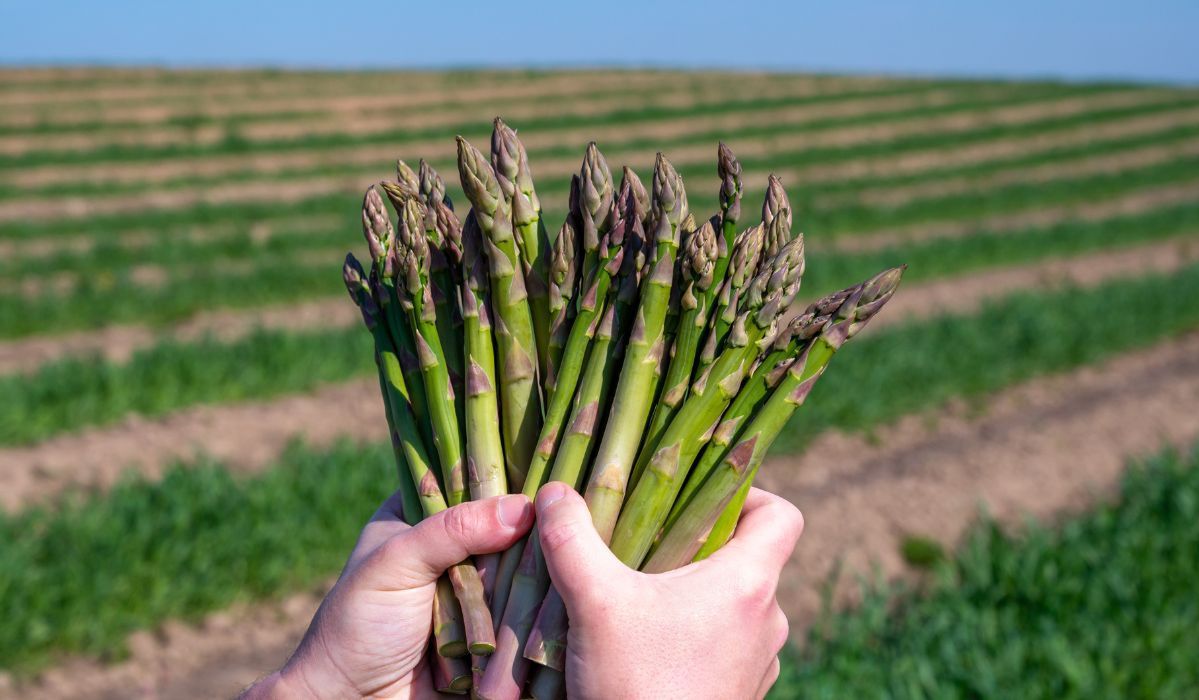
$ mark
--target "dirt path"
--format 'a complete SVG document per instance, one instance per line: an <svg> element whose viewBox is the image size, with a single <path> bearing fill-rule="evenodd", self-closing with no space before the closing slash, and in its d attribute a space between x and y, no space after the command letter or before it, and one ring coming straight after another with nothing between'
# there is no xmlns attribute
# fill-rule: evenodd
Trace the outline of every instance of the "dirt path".
<svg viewBox="0 0 1199 700"><path fill-rule="evenodd" d="M69 487L108 488L127 468L155 476L172 460L191 458L201 450L239 469L254 470L267 464L297 435L320 447L343 435L364 439L386 439L375 403L361 401L377 390L368 379L324 388L313 395L288 397L258 403L191 408L158 420L132 418L119 425L60 436L32 446L0 448L0 508L11 511L47 499ZM875 327L949 312L968 313L986 300L1020 289L1051 287L1069 282L1085 286L1115 278L1170 271L1199 258L1199 247L1176 241L1119 251L1110 251L1069 259L1047 261L1035 265L977 272L965 277L908 286ZM296 312L276 308L258 316L248 313L214 317L181 331L216 330L231 336L254 327L257 322L286 324L292 319L307 318L318 324L323 313L347 314L321 303ZM131 333L110 349L115 353L128 353L140 339ZM250 422L257 427L252 433L241 428Z"/></svg>
<svg viewBox="0 0 1199 700"><path fill-rule="evenodd" d="M843 558L847 574L868 573L876 563L888 577L906 571L897 553L901 538L908 533L931 536L951 545L976 517L980 504L1007 523L1016 523L1027 514L1045 518L1078 510L1112 493L1128 457L1152 453L1166 444L1183 446L1199 438L1199 334L1179 340L1118 358L1100 366L1015 387L990 399L981 417L965 418L965 410L943 410L933 423L927 416L913 416L883 430L876 440L837 434L823 435L800 459L774 458L764 466L762 484L801 505L808 529L784 577L780 595L797 635L812 621L819 604L817 587ZM277 604L238 608L213 615L196 627L169 623L160 634L140 633L134 636L131 659L110 667L75 659L48 672L38 686L0 690L0 696L29 698L118 697L176 698L227 697L285 659L314 612L318 596L306 593Z"/></svg>

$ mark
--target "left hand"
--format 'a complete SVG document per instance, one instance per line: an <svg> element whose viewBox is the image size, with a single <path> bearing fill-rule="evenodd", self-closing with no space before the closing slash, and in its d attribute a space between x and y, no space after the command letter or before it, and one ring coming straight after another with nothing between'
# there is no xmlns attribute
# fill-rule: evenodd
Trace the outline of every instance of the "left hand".
<svg viewBox="0 0 1199 700"><path fill-rule="evenodd" d="M365 527L339 579L321 605L301 643L284 667L248 689L242 698L339 698L343 697L438 698L427 663L435 583L445 570L475 554L498 552L509 547L528 531L533 521L533 507L524 495L511 495L467 503L448 509L411 527L402 521L398 493L383 504Z"/></svg>

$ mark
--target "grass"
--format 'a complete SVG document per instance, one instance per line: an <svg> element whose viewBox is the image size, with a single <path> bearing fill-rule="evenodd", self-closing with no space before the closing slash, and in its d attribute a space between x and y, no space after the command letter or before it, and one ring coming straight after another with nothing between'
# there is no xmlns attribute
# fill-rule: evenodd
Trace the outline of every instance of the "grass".
<svg viewBox="0 0 1199 700"><path fill-rule="evenodd" d="M327 164L286 169L266 174L250 169L206 175L199 175L149 181L89 182L76 183L71 191L77 195L119 194L144 191L150 183L157 189L169 190L207 184L252 181L284 181L325 176L360 176L368 180L391 167L390 154L381 152L378 163L372 166L357 164ZM781 122L761 127L749 127L738 131L738 143L794 133L794 129L821 130L850 125L919 117L931 108L938 114L953 105L943 105L932 107L907 108L900 110L875 110L859 116L803 120L801 124ZM1114 120L1192 107L1199 102L1194 95L1179 94L1176 98L1137 105L1096 109L1086 113L1088 126L1095 127ZM668 154L673 147L697 144L729 137L726 131L682 134L672 138L651 140L637 138L604 145L616 155L632 149L664 149ZM0 199L7 198L59 194L60 188L54 185L28 187L18 183L0 186ZM533 148L529 154L534 163L542 159L576 156L577 147L566 144ZM1057 129L1077 123L1077 114L1028 121ZM568 181L559 177L540 183L547 194L565 193ZM473 119L461 127L467 131L477 127L481 120ZM437 161L435 165L452 173L453 163ZM994 124L961 132L994 131ZM988 102L981 105L980 110L996 106ZM775 161L786 152L780 151L773 156ZM703 174L710 175L708 167Z"/></svg>
<svg viewBox="0 0 1199 700"><path fill-rule="evenodd" d="M360 247L359 236L349 225L341 233L276 234L266 244L253 243L248 232L229 240L190 244L186 238L170 239L147 257L179 261L163 286L146 286L131 279L127 269L107 272L100 261L68 291L48 291L33 298L21 291L0 292L0 337L14 337L122 323L162 324L184 318L198 311L215 308L245 308L341 294L343 288L333 266L340 256L331 256L329 266L292 262L292 257L320 246ZM1068 221L1049 227L1037 227L990 236L984 227L965 237L901 245L869 253L849 254L813 251L807 290L827 291L882 266L908 261L916 278L925 279L984 267L1018 263L1195 232L1195 206L1185 205L1138 215L1091 222ZM943 210L956 212L959 221L969 221L976 212L1006 213L1101 197L1177 181L1190 174L1198 159L1190 158L1146 169L998 189L987 195L958 195L920 200L898 209L885 207L858 210L863 226L888 220L895 225L924 221ZM799 227L822 237L836 235L838 221L849 221L848 215L808 212L810 207L800 203ZM207 254L244 252L239 270L204 264ZM94 252L64 256L75 265L85 265L88 258L104 259L106 246ZM353 221L345 197L338 196L347 222ZM29 269L44 271L51 259L41 259ZM128 250L110 255L129 260L136 254ZM696 196L692 201L701 212L705 197ZM818 196L801 189L796 196L801 199Z"/></svg>
<svg viewBox="0 0 1199 700"><path fill-rule="evenodd" d="M936 564L934 581L922 590L899 586L873 587L858 610L827 613L802 650L791 654L771 699L797 698L1193 698L1199 694L1199 634L1199 603L1192 584L1199 575L1199 450L1184 456L1169 452L1127 471L1118 502L1099 507L1056 528L1032 527L1019 535L1008 534L992 521L979 525L954 558Z"/></svg>
<svg viewBox="0 0 1199 700"><path fill-rule="evenodd" d="M34 377L11 376L0 379L0 392L8 398L0 411L0 443L28 443L85 426L110 424L132 413L155 417L196 404L253 400L308 390L325 383L367 374L372 368L373 345L365 331L336 329L300 334L260 331L230 344L208 339L193 344L168 341L137 353L128 363L118 364L96 359L70 359L45 365Z"/></svg>
<svg viewBox="0 0 1199 700"><path fill-rule="evenodd" d="M1199 100L1182 93L1177 99L1166 102L1109 109L1006 125L984 125L978 128L949 133L918 133L896 138L884 138L847 146L817 146L790 152L784 160L779 154L765 159L745 159L744 164L755 169L779 168L841 162L857 158L901 155L913 150L948 149L1001 138L1043 135L1048 131L1094 126L1098 122L1167 111L1180 106L1194 106ZM343 193L318 196L287 204L251 203L218 205L202 204L177 209L90 216L84 230L89 237L114 236L127 229L150 225L158 227L262 221L304 213L315 215L339 214L350 210L351 201ZM57 235L64 226L58 221L16 221L0 224L0 238L23 239ZM805 131L816 131L864 121L892 122L896 115L874 113L851 119L830 119L804 125ZM567 179L543 180L538 188L551 207L564 198ZM692 176L691 194L704 196L711 200L713 196L695 182L711 179L710 166L683 167L683 174ZM786 127L774 126L739 130L740 138L758 138L781 134ZM720 130L687 136L678 143L711 143L729 134ZM538 157L579 155L577 146L562 146L553 151L536 150L529 157L535 162ZM625 143L622 148L646 150L663 145L653 140L640 139ZM390 154L381 154L379 174L391 168L386 161ZM453 174L452 164L440 163L443 173ZM752 203L761 193L746 193ZM460 194L456 185L451 183L453 194ZM547 211L552 216L561 217L561 212ZM699 203L693 203L693 208L701 210Z"/></svg>
<svg viewBox="0 0 1199 700"><path fill-rule="evenodd" d="M958 396L976 396L1041 373L1063 370L1146 344L1199 325L1199 306L1189 301L1199 297L1199 265L1172 274L1111 282L1092 289L1018 294L989 304L978 315L946 317L906 324L854 344L837 363L851 365L832 373L815 391L820 398L802 412L798 427L781 435L779 442L794 451L818 431L833 426L863 430L911 411L924 409ZM154 417L197 404L249 400L308 390L321 383L368 375L372 367L366 334L356 327L309 332L261 331L231 344L208 340L197 343L164 342L137 353L129 363L115 363L101 359L69 359L46 364L33 376L14 375L0 378L0 393L8 398L0 408L0 444L24 444L87 426L110 424L133 412ZM1138 317L1144 327L1136 335L1123 332L1126 318ZM875 400L866 405L858 402L865 381Z"/></svg>
<svg viewBox="0 0 1199 700"><path fill-rule="evenodd" d="M47 663L55 652L119 655L127 632L173 616L194 617L238 600L277 596L308 585L336 571L357 527L386 493L391 481L385 446L356 450L343 445L325 453L295 448L264 474L240 482L214 464L175 468L158 483L133 478L107 495L76 496L51 508L0 517L0 636L0 666L27 672ZM1109 284L1093 290L1020 295L993 305L980 315L918 323L865 338L846 349L789 431L775 444L776 451L800 451L817 431L830 427L863 430L905 413L930 408L954 396L975 396L1034 376L1094 361L1199 326L1199 266L1177 274ZM103 374L62 377L54 387L59 403L50 408L16 394L6 410L36 426L52 425L53 415L70 416L72 429L86 423L88 410L104 410L110 396L134 395L133 381L156 387L157 401L172 402L207 391L223 379L213 371L198 368L159 390L164 380L130 371L115 379ZM279 353L312 352L312 371L341 362L329 352L339 352L350 362L370 360L368 349L348 340L329 340L325 346L294 337ZM272 364L238 348L213 362L251 386ZM1129 333L1126 319L1135 314L1141 319L1137 334ZM875 398L868 405L854 399L865 391ZM220 357L220 348L206 348L205 357ZM255 342L264 348L276 341L263 336ZM262 386L239 390L259 394ZM22 391L18 383L3 389ZM18 423L7 416L1 425Z"/></svg>
<svg viewBox="0 0 1199 700"><path fill-rule="evenodd" d="M298 448L289 451L278 466L247 480L236 480L227 469L209 461L169 470L158 484L128 478L105 497L79 496L52 510L36 510L12 517L0 516L0 593L0 667L30 673L50 663L58 653L80 653L112 659L122 656L126 634L168 618L192 619L240 600L260 599L311 587L340 568L358 532L375 507L393 490L394 468L389 447L356 448L345 443L321 454Z"/></svg>
<svg viewBox="0 0 1199 700"><path fill-rule="evenodd" d="M327 149L450 138L460 133L486 141L489 127L477 120L466 130L457 125L383 131L366 134L313 134L298 138L246 140L234 129L224 141L213 144L179 144L148 146L105 145L85 152L32 151L0 159L0 170L55 164L79 164L111 160L138 161L197 156L215 156L252 150L257 153L297 150ZM649 106L642 108L621 108L596 115L551 114L537 119L522 120L521 129L543 132L581 127L616 126L676 119L697 114L710 115L821 103L845 99L841 93L728 100L699 108L691 106ZM963 84L960 89L966 94L995 94L991 97L957 102L944 106L860 116L840 121L846 123L955 112L987 105L1016 104L1122 90L1109 85L1043 85L1035 84L977 85ZM871 94L899 94L928 87L904 85L884 87L875 92L855 93L860 96Z"/></svg>
<svg viewBox="0 0 1199 700"><path fill-rule="evenodd" d="M833 369L815 388L809 401L775 443L776 451L799 452L817 433L831 427L864 431L907 414L926 410L956 398L976 399L1010 385L1043 375L1097 362L1119 353L1134 350L1199 327L1199 265L1193 265L1175 273L1114 281L1089 289L1068 288L1051 292L1020 292L986 304L978 314L949 315L888 328L851 345L838 356ZM1136 332L1128 332L1129 318L1137 318Z"/></svg>
<svg viewBox="0 0 1199 700"><path fill-rule="evenodd" d="M168 267L195 267L224 258L241 260L251 265L345 243L352 239L343 228L318 228L303 235L283 233L261 242L244 227L199 238L186 231L162 232L149 246L143 241L128 245L118 238L103 237L95 239L93 246L84 251L64 251L51 257L41 254L32 257L18 253L0 262L0 277L12 280L44 275L45 263L52 264L56 273L79 273L120 275L125 268L150 264ZM1017 168L1028 168L1050 162L1065 166L1070 159L1118 154L1127 149L1167 146L1194 138L1199 127L1188 126L1107 142L1093 142L1021 158L978 162L963 166L888 177L865 177L822 183L805 183L802 188L795 188L820 210L841 210L856 207L852 202L846 203L844 193L868 189L876 191L893 186L915 185L965 177L983 177L998 172L1013 172ZM763 171L779 164L786 154L776 154L772 162L753 166ZM706 180L701 172L691 173L694 182ZM754 201L755 192L747 198Z"/></svg>

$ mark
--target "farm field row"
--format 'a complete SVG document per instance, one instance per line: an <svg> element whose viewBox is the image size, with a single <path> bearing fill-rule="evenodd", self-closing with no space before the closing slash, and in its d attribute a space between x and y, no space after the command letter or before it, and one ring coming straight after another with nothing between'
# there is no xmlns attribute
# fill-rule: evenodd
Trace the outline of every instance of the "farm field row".
<svg viewBox="0 0 1199 700"><path fill-rule="evenodd" d="M112 426L63 434L29 446L0 449L0 508L11 510L51 498L70 486L107 488L127 466L145 474L158 474L172 459L191 458L197 448L240 469L257 469L276 457L291 438L300 435L318 448L343 435L364 439L384 439L378 406L360 399L374 391L366 376L347 382L320 387L311 393L175 410L160 420L127 417ZM1022 289L1051 289L1068 283L1089 287L1113 280L1147 274L1172 272L1199 257L1199 250L1189 250L1174 242L1168 242L1014 267L995 268L963 278L943 278L906 285L905 292L870 330L871 334L890 325L948 313L969 314L991 300ZM293 317L275 310L232 316L220 311L179 328L175 338L183 342L214 332L227 343L253 332L258 326L296 330L353 326L359 322L354 310L339 297L336 305L300 306ZM109 355L108 366L119 367L137 350L154 347L155 337L147 332L139 337L135 328L111 328L102 336L109 345L93 346L93 351ZM53 351L45 346L21 344L2 347L0 362L10 372L34 372L55 358L51 355L35 363L29 356ZM244 425L255 425L254 431L245 433Z"/></svg>
<svg viewBox="0 0 1199 700"><path fill-rule="evenodd" d="M771 698L899 697L1041 697L1100 696L1187 697L1199 684L1195 663L1199 645L1193 631L1199 619L1190 584L1199 572L1199 448L1183 452L1171 451L1129 468L1115 502L1048 528L1035 525L1013 535L992 521L980 523L951 559L933 562L932 571L916 586L874 586L857 609L831 612L814 627L802 652L791 655Z"/></svg>
<svg viewBox="0 0 1199 700"><path fill-rule="evenodd" d="M794 123L794 119L775 119L773 111L754 112L730 125L709 117L668 125L676 144L648 138L610 142L590 129L582 131L567 145L533 150L529 158L537 165L541 188L550 194L562 189L578 162L579 144L593 137L604 145L613 161L637 164L663 149L681 166L710 164L713 141L735 132L743 135L734 142L742 158L755 162L788 153L793 161L806 166L866 155L895 155L896 150L937 147L944 153L951 152L928 135L937 129L955 134L959 144L999 138L1030 137L1040 130L1032 126L1076 132L1085 122L1081 114L1110 127L1133 127L1148 120L1186 125L1185 115L1194 110L1197 101L1168 94L1167 99L1106 108L1088 103L1063 108L1063 100L993 109L974 104L892 112L865 109L856 118L837 115ZM258 154L249 168L214 168L216 159L194 158L146 170L107 162L90 167L72 163L70 170L25 169L13 170L6 188L9 199L19 194L28 197L51 186L72 185L70 196L64 200L58 191L58 201L72 206L47 208L44 195L25 204L19 211L40 217L116 213L141 200L154 208L177 207L198 201L221 202L223 183L278 183L281 191L298 190L292 197L311 198L348 182L356 183L377 170L390 171L389 159L393 154L422 155L443 169L453 170L453 140L449 137L407 147L374 146L363 148L355 159L305 161L316 152L305 150L280 161ZM699 140L678 128L690 123L701 128L696 134L711 137ZM138 183L151 191L136 198L127 193ZM3 207L8 219L18 210L10 200ZM101 208L102 195L115 195L110 203ZM203 162L206 166L186 167L187 160ZM747 121L762 121L764 126L756 127Z"/></svg>
<svg viewBox="0 0 1199 700"><path fill-rule="evenodd" d="M813 253L804 295L810 299L843 285L846 280L864 278L880 267L906 261L911 267L911 283L993 267L1017 264L1140 243L1173 239L1194 240L1199 229L1199 211L1194 204L1096 223L1072 223L999 235L975 235L859 253ZM180 345L171 340L138 356L148 364L114 365L107 361L68 360L42 368L36 377L10 377L11 396L40 395L42 387L62 384L86 386L100 380L83 380L83 376L108 377L101 383L113 390L114 373L129 375L129 392L138 393L140 384L132 379L157 366L153 377L174 386L167 369L182 377L195 372L194 379L217 391L221 383L211 384L213 374L194 362L217 364L217 357L258 358L262 364L228 364L223 371L232 373L226 383L236 384L237 370L252 366L261 367L253 374L264 383L258 390L276 392L289 383L282 378L312 377L312 381L341 379L369 367L362 354L337 352L338 344L360 351L353 330L327 329L297 337L294 344L284 340L288 335L283 329L229 345L216 341ZM89 286L69 297L73 303L48 305L49 294L32 300L16 295L0 307L44 323L57 317L69 322L86 308L90 319L102 318L105 308L126 309L130 320L146 320L152 309L161 314L171 311L170 304L183 302L185 311L219 307L225 299L252 307L272 290L295 288L289 298L303 297L299 290L324 291L339 297L338 282L322 265L305 267L265 261L248 272L162 289L187 291L186 297L168 296L135 284L112 289L125 292L123 298ZM32 412L23 429L31 435L48 435L55 430L35 419ZM12 409L32 411L44 402L12 400ZM96 406L110 406L110 420L124 413L103 397L97 397ZM243 385L230 387L240 397L255 398L255 390ZM84 411L86 392L71 399L75 411ZM245 287L234 283L244 278L260 285ZM323 359L321 371L312 373L310 364ZM272 354L269 349L278 341L281 352ZM122 302L104 307L92 306L115 300ZM60 378L63 371L75 378L68 382ZM183 395L171 392L177 402ZM264 354L249 350L257 346Z"/></svg>
<svg viewBox="0 0 1199 700"><path fill-rule="evenodd" d="M960 695L1036 683L1064 694L1169 693L1162 682L1191 651L1178 632L1194 625L1190 610L1161 625L1164 607L1145 604L1141 618L1107 612L1141 592L1121 588L1135 573L1101 578L1085 599L1070 593L1104 546L1145 550L1112 565L1190 580L1179 552L1194 550L1191 530L1147 525L1141 534L1112 505L1127 460L1184 448L1127 477L1126 494L1159 479L1189 503L1199 442L1199 185L1199 90L1157 86L655 71L475 71L448 73L60 70L0 70L0 393L0 700L128 697L130 687L162 698L230 696L291 649L364 519L394 486L394 469L366 334L336 272L345 250L362 251L358 205L363 187L395 172L393 157L428 158L444 175L462 216L452 137L460 132L485 149L492 115L502 114L526 143L551 235L559 222L584 144L595 138L617 173L626 162L648 177L655 150L664 151L687 181L690 209L699 220L716 210L715 144L728 141L744 167L743 225L756 221L768 173L782 176L808 247L803 301L895 264L908 264L903 287L888 310L849 348L775 445L760 481L804 510L808 532L781 578L779 600L806 647L791 654L779 696ZM1110 671L1129 664L1107 640L1126 636L1133 654L1161 656L1142 681ZM1068 621L1040 613L1045 602L1082 605ZM1149 584L1143 592L1175 608L1179 589ZM861 605L859 576L887 582ZM939 550L956 553L929 572L915 565ZM961 618L984 630L967 641L953 636ZM1027 535L1025 517L1067 525ZM1098 522L1120 523L1131 539L1115 540ZM981 670L968 680L949 675L944 664ZM1090 550L1073 540L1079 528L1096 540ZM1097 644L1064 644L1083 634Z"/></svg>
<svg viewBox="0 0 1199 700"><path fill-rule="evenodd" d="M920 132L950 127L960 141L995 135L999 126L999 141L991 146L1007 150L1059 148L1177 128L1192 123L1193 105L1139 101L1131 106L1106 107L1087 103L1063 110L1060 101L1050 101L1033 110L1023 109L1016 115L1020 120L969 120L975 123L952 123L944 116L920 120L891 120L887 129L863 130L862 125L839 128L819 128L820 143L813 142L813 135L798 137L793 131L821 116L847 116L886 110L870 102L848 115L850 103L783 113L779 118L757 112L745 117L773 117L758 128L743 122L738 130L712 134L713 140L741 133L735 144L742 157L760 158L782 148L835 146L843 150L858 144L898 141L897 146L907 145L905 139ZM70 184L73 192L84 194L110 188L118 193L133 184L173 187L220 181L363 173L390 166L387 157L394 153L419 154L440 165L445 162L415 143L393 149L384 144L328 152L314 151L277 154L175 159L148 167L119 161L71 167L48 166L0 174L1 192L35 192L52 185ZM627 136L601 142L615 161L627 161L650 148L665 148L678 166L710 157L711 143L694 141L695 126L712 128L702 120L690 119L672 123L676 128L657 143L629 141ZM539 176L566 174L577 165L577 143L532 149ZM934 141L925 147L952 159L971 158L971 152L939 147ZM1052 133L1028 132L1028 124L1039 124ZM447 142L440 140L427 145L442 151ZM1088 113L1089 121L1079 123L1077 111ZM597 135L579 134L580 140Z"/></svg>
<svg viewBox="0 0 1199 700"><path fill-rule="evenodd" d="M125 141L95 142L85 138L0 138L0 169L121 161L146 163L183 157L244 155L250 150L261 156L305 150L338 150L355 147L393 144L397 147L423 151L432 159L448 158L453 137L460 133L472 138L487 138L492 113L480 113L461 123L446 125L436 122L423 128L389 128L362 134L334 132L276 138L268 132L257 139L249 139L239 131L221 133L219 139L200 140L168 138L156 142L143 134L132 134ZM619 108L597 114L567 115L550 114L519 120L528 149L561 148L588 138L607 143L619 138L631 142L722 129L727 134L746 128L762 128L783 121L832 119L843 101L860 100L861 95L752 96L741 100L721 100L717 93L710 104L673 106ZM1190 92L1166 90L1116 89L1078 85L1070 88L969 86L956 95L937 90L885 87L877 91L883 96L915 91L915 99L901 100L896 107L877 109L893 118L915 118L939 113L952 114L987 105L1013 110L1047 110L1069 113L1092 109L1168 104L1194 97ZM878 120L859 107L843 117L867 123Z"/></svg>
<svg viewBox="0 0 1199 700"><path fill-rule="evenodd" d="M902 534L927 532L934 523L949 547L977 515L980 503L1007 524L1020 524L1028 513L1044 518L1078 510L1113 490L1125 455L1143 455L1159 450L1164 442L1181 447L1199 439L1199 428L1186 412L1199 406L1199 368L1194 334L1182 341L1119 357L1100 366L1018 385L965 412L957 408L931 416L911 416L866 438L824 433L801 459L774 457L765 467L766 486L798 502L808 516L808 537L784 576L788 589L779 592L798 635L808 628L820 607L820 582L839 569L846 579L871 572L871 562L882 562L886 576L895 576ZM133 637L132 658L112 665L76 656L51 669L35 685L17 684L0 696L30 698L116 697L132 685L156 690L163 697L228 696L283 660L301 634L318 601L308 592L251 605L241 603L204 619L197 628L177 620ZM1010 441L1027 445L1019 462L1008 466ZM360 520L375 506L364 503ZM813 507L813 502L833 505L832 509Z"/></svg>
<svg viewBox="0 0 1199 700"><path fill-rule="evenodd" d="M1021 237L1020 232L1062 228L1085 207L1105 215L1081 223L1076 229L1098 231L1108 241L1131 235L1144 238L1178 234L1190 221L1194 186L1183 179L1193 172L1194 156L1139 170L996 188L979 195L970 192L912 200L904 205L832 206L821 211L802 188L797 193L800 225L809 231L813 260L841 256L842 252L821 253L827 240L875 239L849 254L906 252L914 243L934 248L939 243L949 248L983 250L1009 245L995 239ZM0 290L0 336L10 338L117 323L161 323L181 319L196 311L218 307L242 308L340 294L339 279L328 270L343 250L357 247L357 236L347 230L320 252L291 237L272 237L266 243L246 246L248 252L233 265L200 265L204 255L187 256L189 244L180 244L180 267L166 267L151 278L158 284L141 284L130 268L83 276L44 274L32 280L19 275ZM1050 245L1063 249L1094 246L1096 238L1080 231ZM1136 231L1137 217L1156 216L1157 231ZM704 205L705 198L698 195L692 200L697 212L715 208ZM1026 261L1039 255L1039 246L1024 253ZM296 258L277 252L294 246ZM1089 202L1104 197L1104 205L1093 208ZM87 253L74 256L86 268ZM1079 243L1079 238L1090 238L1092 243ZM1118 221L1132 219L1121 228Z"/></svg>
<svg viewBox="0 0 1199 700"><path fill-rule="evenodd" d="M199 615L243 598L276 595L313 583L335 570L364 510L387 494L388 451L377 446L361 453L344 446L327 453L295 449L276 467L241 482L216 465L172 470L160 482L131 481L104 495L63 501L55 509L33 509L0 519L0 573L4 577L6 631L0 633L0 666L29 670L47 662L54 651L101 653L117 651L130 631L168 617ZM1162 341L1199 326L1199 310L1187 301L1199 293L1199 267L1192 266L1171 274L1112 282L1092 289L1018 294L990 304L974 316L952 316L893 326L859 342L820 387L798 422L779 440L777 453L795 453L829 428L858 431L879 427L905 414L930 410L954 399L976 399L1034 376L1067 370ZM854 387L871 386L875 400L868 405L853 401ZM1135 335L1122 332L1133 315L1143 324ZM288 517L299 523L324 522L321 528L286 526ZM1080 316L1093 319L1083 327L1067 321Z"/></svg>
<svg viewBox="0 0 1199 700"><path fill-rule="evenodd" d="M836 184L806 181L796 194L818 223L829 218L831 212L866 210L892 211L904 207L937 205L951 198L977 197L974 191L992 189L1000 197L1043 183L1053 188L1059 180L1073 181L1093 175L1128 175L1126 185L1139 187L1141 172L1199 155L1199 131L1186 130L1179 138L1172 134L1158 135L1146 146L1136 139L1130 148L1087 148L1077 155L1058 153L1054 159L1028 159L1022 162L979 163L945 172L925 173L920 176L886 177L870 176ZM252 262L269 258L278 262L299 255L312 259L312 253L346 245L351 238L342 227L317 228L281 235L261 235L240 230L214 235L191 231L153 237L102 239L88 245L61 245L14 246L8 259L0 261L1 292L10 291L18 280L37 278L61 291L72 275L113 276L150 265L171 268L213 265L228 270L221 260L247 259ZM691 173L693 181L708 180L697 172ZM52 265L53 275L47 278L45 265ZM767 163L759 165L764 173L773 164ZM169 280L171 273L165 269L161 277ZM754 201L756 192L750 192L749 200Z"/></svg>

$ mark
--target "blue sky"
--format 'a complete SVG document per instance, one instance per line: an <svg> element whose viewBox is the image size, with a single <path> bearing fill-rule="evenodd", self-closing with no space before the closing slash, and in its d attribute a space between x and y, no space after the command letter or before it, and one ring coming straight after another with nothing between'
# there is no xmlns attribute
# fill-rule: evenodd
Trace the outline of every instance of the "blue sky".
<svg viewBox="0 0 1199 700"><path fill-rule="evenodd" d="M85 63L235 66L371 67L617 65L754 68L959 75L1113 78L1199 83L1199 0L1057 2L912 0L908 2L733 2L656 3L651 0L589 3L570 0L492 3L315 2L311 1L110 2L41 0L34 2L4 2L0 10L0 62L10 64L45 63Z"/></svg>

